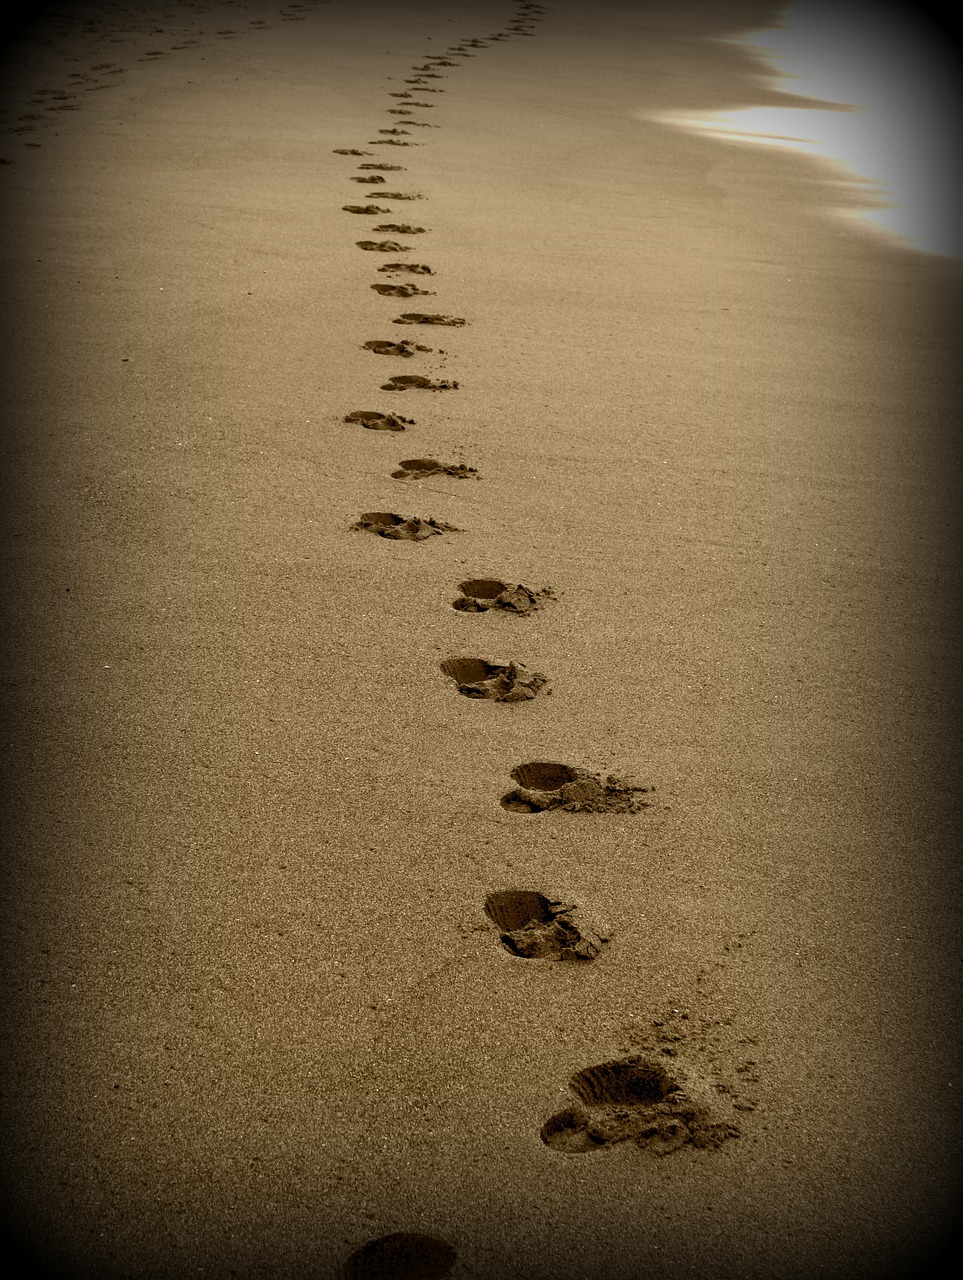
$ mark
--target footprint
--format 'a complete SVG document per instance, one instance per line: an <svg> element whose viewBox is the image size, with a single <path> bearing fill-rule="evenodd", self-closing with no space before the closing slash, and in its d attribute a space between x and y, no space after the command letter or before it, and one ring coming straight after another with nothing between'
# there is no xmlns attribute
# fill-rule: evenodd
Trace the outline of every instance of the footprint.
<svg viewBox="0 0 963 1280"><path fill-rule="evenodd" d="M603 777L559 763L538 761L523 764L512 770L511 777L519 785L501 798L502 807L512 812L529 814L557 809L572 813L636 813L650 804L640 797L650 792L653 788L632 786L614 775Z"/></svg>
<svg viewBox="0 0 963 1280"><path fill-rule="evenodd" d="M399 99L412 99L412 94L406 91L401 92L397 91L389 92L389 96Z"/></svg>
<svg viewBox="0 0 963 1280"><path fill-rule="evenodd" d="M363 513L359 520L350 526L352 531L367 531L384 538L399 540L421 540L450 531L459 531L456 527L432 518L406 517L395 513L381 512Z"/></svg>
<svg viewBox="0 0 963 1280"><path fill-rule="evenodd" d="M404 313L391 322L398 324L411 325L415 324L456 326L463 326L467 323L464 319L438 314L414 313Z"/></svg>
<svg viewBox="0 0 963 1280"><path fill-rule="evenodd" d="M345 1280L441 1280L449 1274L457 1258L456 1251L446 1242L435 1237L413 1233L394 1233L369 1242L351 1254L344 1264L343 1273Z"/></svg>
<svg viewBox="0 0 963 1280"><path fill-rule="evenodd" d="M372 153L356 149L334 149L334 154L353 156L362 156L371 155Z"/></svg>
<svg viewBox="0 0 963 1280"><path fill-rule="evenodd" d="M403 357L412 357L417 352L429 352L431 348L406 341L395 343L384 340L369 340L363 344L363 349L370 350L376 354Z"/></svg>
<svg viewBox="0 0 963 1280"><path fill-rule="evenodd" d="M397 128L386 128L377 130L381 134L391 136L410 136L408 130Z"/></svg>
<svg viewBox="0 0 963 1280"><path fill-rule="evenodd" d="M427 264L416 264L399 262L386 264L378 268L378 272L406 272L412 274L430 275L434 274L432 269Z"/></svg>
<svg viewBox="0 0 963 1280"><path fill-rule="evenodd" d="M459 694L470 698L515 703L533 700L548 683L548 677L539 672L529 672L523 664L510 662L506 665L494 664L482 659L472 658L448 659L441 664L442 671L456 682Z"/></svg>
<svg viewBox="0 0 963 1280"><path fill-rule="evenodd" d="M394 241L385 241L377 242L369 240L363 240L354 243L363 250L371 251L390 252L406 251L412 248Z"/></svg>
<svg viewBox="0 0 963 1280"><path fill-rule="evenodd" d="M597 957L613 936L609 925L584 919L577 906L548 898L537 891L516 889L496 892L488 895L485 904L485 912L499 930L502 944L512 955L526 959L546 959L557 961L591 962Z"/></svg>
<svg viewBox="0 0 963 1280"><path fill-rule="evenodd" d="M385 163L366 163L358 166L360 170L397 171L404 171L404 166L396 165Z"/></svg>
<svg viewBox="0 0 963 1280"><path fill-rule="evenodd" d="M402 234L418 234L426 232L427 228L403 224L380 224L373 229L380 232L392 232Z"/></svg>
<svg viewBox="0 0 963 1280"><path fill-rule="evenodd" d="M522 615L530 613L537 609L547 600L554 599L552 591L546 587L536 592L520 584L511 585L498 580L479 579L460 582L459 587L463 594L453 604L453 608L466 612L481 612L494 609Z"/></svg>
<svg viewBox="0 0 963 1280"><path fill-rule="evenodd" d="M411 459L400 462L399 469L391 473L392 478L418 480L437 475L447 475L456 478L478 478L477 469L461 464L443 464L433 459Z"/></svg>
<svg viewBox="0 0 963 1280"><path fill-rule="evenodd" d="M371 140L371 145L387 146L387 145L407 147L414 146L418 146L423 145L391 138L393 139ZM366 154L373 154L371 153L363 153Z"/></svg>
<svg viewBox="0 0 963 1280"><path fill-rule="evenodd" d="M390 213L390 209L385 208L372 204L368 205L348 205L342 206L342 210L358 214L368 215ZM382 228L375 228L380 230Z"/></svg>
<svg viewBox="0 0 963 1280"><path fill-rule="evenodd" d="M388 108L385 113L405 116L409 116L412 114L411 110L403 108Z"/></svg>
<svg viewBox="0 0 963 1280"><path fill-rule="evenodd" d="M352 176L351 180L357 183L366 184L383 184L388 180L381 175L373 175L369 176Z"/></svg>
<svg viewBox="0 0 963 1280"><path fill-rule="evenodd" d="M380 192L378 197L393 200L410 201L426 199L421 193Z"/></svg>
<svg viewBox="0 0 963 1280"><path fill-rule="evenodd" d="M641 1148L661 1157L690 1144L699 1149L715 1149L741 1132L733 1121L723 1119L717 1094L674 1062L671 1069L655 1057L635 1055L581 1070L568 1081L576 1102L547 1120L540 1131L543 1143L564 1154L583 1154L623 1141L631 1141Z"/></svg>
<svg viewBox="0 0 963 1280"><path fill-rule="evenodd" d="M386 384L382 384L381 389L388 391L402 391L410 389L441 390L458 389L459 382L442 380L435 382L422 375L401 375L392 377Z"/></svg>
<svg viewBox="0 0 963 1280"><path fill-rule="evenodd" d="M434 296L432 291L423 290L412 284L404 285L389 285L376 283L369 287L383 296L408 297L417 295Z"/></svg>
<svg viewBox="0 0 963 1280"><path fill-rule="evenodd" d="M354 424L356 423L367 429L399 432L405 430L408 425L415 425L415 421L398 415L386 414L379 411L359 410L351 412L345 416L344 422Z"/></svg>

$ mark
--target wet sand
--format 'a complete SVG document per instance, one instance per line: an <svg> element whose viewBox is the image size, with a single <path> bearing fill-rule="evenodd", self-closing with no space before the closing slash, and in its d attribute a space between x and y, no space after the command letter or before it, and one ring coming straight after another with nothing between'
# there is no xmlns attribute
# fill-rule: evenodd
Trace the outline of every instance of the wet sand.
<svg viewBox="0 0 963 1280"><path fill-rule="evenodd" d="M958 1194L958 940L959 263L919 253L830 213L842 195L806 156L703 139L640 118L647 112L750 106L775 95L753 54L711 38L769 25L770 2L627 8L608 3L357 6L333 4L91 11L19 59L1 144L6 301L5 539L8 1030L3 1082L6 1228L28 1274L100 1277L430 1275L477 1277L885 1277L934 1272ZM393 1232L422 1234L399 1261L350 1258ZM388 355L368 345L404 342L431 350ZM426 294L385 295L374 284L413 284ZM410 376L449 387L382 389ZM411 314L466 322L395 324Z"/></svg>

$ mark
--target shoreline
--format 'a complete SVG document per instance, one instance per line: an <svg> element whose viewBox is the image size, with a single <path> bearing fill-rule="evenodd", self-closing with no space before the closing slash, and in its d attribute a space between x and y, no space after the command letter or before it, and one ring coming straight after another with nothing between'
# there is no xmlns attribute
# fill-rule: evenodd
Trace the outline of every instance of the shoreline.
<svg viewBox="0 0 963 1280"><path fill-rule="evenodd" d="M755 24L771 4L704 5L628 15L616 4L549 3L533 37L494 42L446 73L413 148L372 145L425 51L512 24L515 6L470 5L452 25L442 4L358 15L339 0L238 38L207 37L150 65L127 56L117 86L36 131L43 149L4 168L8 302L8 605L10 869L5 920L15 962L5 1124L10 1227L55 1269L81 1275L340 1276L353 1252L392 1232L422 1232L456 1250L451 1275L807 1277L903 1275L951 1230L957 1132L954 859L958 525L955 344L959 268L832 222L824 171L801 156L718 145L635 117L639 109L766 96L753 57L702 38ZM738 1140L657 1156L626 1141L574 1155L545 1145L543 1126L570 1107L577 1073L636 1055L660 1054L721 1099L745 1097ZM574 905L606 942L590 964L555 963L508 954L484 903L513 888ZM653 788L639 812L513 812L500 806L519 765L536 760ZM552 685L521 705L463 697L440 665L455 656L524 664ZM356 248L379 218L344 211L367 200L361 164L384 162L417 203L390 202L384 222L425 225L396 256ZM452 610L459 583L478 578L553 590L530 616ZM349 529L367 511L443 521L459 530L408 543ZM380 296L378 267L393 259L430 264L429 296ZM400 460L474 466L480 478L395 479ZM413 373L460 383L451 391L382 392L386 378ZM357 409L414 418L403 434L344 422ZM80 39L91 64L109 61L110 23ZM408 359L364 349L374 339L433 347ZM421 307L467 324L395 326Z"/></svg>

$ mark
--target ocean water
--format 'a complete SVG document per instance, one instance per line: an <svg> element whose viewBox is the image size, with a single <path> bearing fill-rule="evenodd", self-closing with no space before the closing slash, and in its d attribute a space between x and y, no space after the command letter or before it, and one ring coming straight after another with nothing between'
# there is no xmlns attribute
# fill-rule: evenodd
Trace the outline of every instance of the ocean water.
<svg viewBox="0 0 963 1280"><path fill-rule="evenodd" d="M917 5L876 0L791 0L780 27L739 37L763 54L775 73L775 88L820 100L827 105L771 107L720 112L706 117L675 115L671 122L722 139L795 148L823 158L835 167L834 180L846 184L871 206L856 213L840 208L840 216L860 217L867 224L927 252L963 257L963 202L960 195L963 64L950 32L940 28Z"/></svg>

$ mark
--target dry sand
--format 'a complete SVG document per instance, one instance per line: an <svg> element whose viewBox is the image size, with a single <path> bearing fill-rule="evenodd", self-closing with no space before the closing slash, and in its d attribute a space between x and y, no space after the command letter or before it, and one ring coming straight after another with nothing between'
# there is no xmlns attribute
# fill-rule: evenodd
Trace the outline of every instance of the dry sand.
<svg viewBox="0 0 963 1280"><path fill-rule="evenodd" d="M4 164L6 710L8 1028L3 1083L5 1225L26 1273L75 1277L337 1277L343 1274L585 1280L934 1275L959 1190L958 745L958 263L910 250L830 211L846 197L815 160L691 136L645 120L645 112L751 105L775 96L753 54L710 38L768 24L771 0L645 4L551 0L529 35L514 31L411 88L426 54L518 25L513 3L242 4L76 7L18 45L9 64ZM503 809L516 766L543 760L653 790L616 812ZM522 665L551 683L518 703L463 696L440 664L455 657ZM451 608L470 578L553 590L530 614ZM411 541L349 529L372 511L430 518L459 530ZM485 898L517 888L543 913L529 959L500 898L504 946ZM680 1105L655 1063L724 1141L672 1150ZM347 1262L366 1242L404 1231L440 1239L389 1261ZM389 255L355 247L381 223L425 226ZM392 477L402 460L476 467L475 476ZM357 409L412 418L404 435L344 422ZM352 179L390 162L386 189L426 197L401 204ZM425 124L383 146L410 90ZM454 390L380 391L389 377L458 381ZM364 346L405 340L435 349L404 360ZM465 326L393 325L417 311L465 318ZM408 281L432 296L382 297L371 284ZM574 928L590 961L552 961ZM378 273L386 260L428 264L433 275ZM381 217L342 210L366 202L392 209Z"/></svg>

